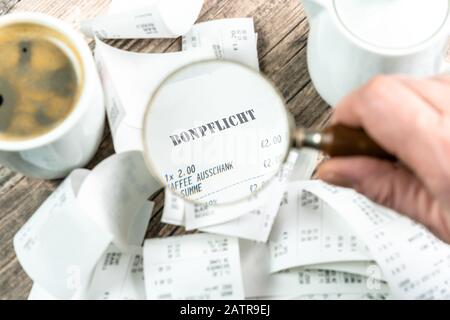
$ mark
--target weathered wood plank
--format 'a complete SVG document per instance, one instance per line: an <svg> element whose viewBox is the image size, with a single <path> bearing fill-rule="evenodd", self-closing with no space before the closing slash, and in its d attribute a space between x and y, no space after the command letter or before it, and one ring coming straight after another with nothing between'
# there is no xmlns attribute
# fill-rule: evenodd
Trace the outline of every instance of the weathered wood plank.
<svg viewBox="0 0 450 320"><path fill-rule="evenodd" d="M20 267L17 262L13 260L1 271L1 277L0 284L1 288L0 295L0 299L26 299L30 290L32 286L32 282Z"/></svg>
<svg viewBox="0 0 450 320"><path fill-rule="evenodd" d="M107 10L110 0L80 0L62 1L22 0L14 6L11 12L22 12L27 11L45 13L61 19L71 24L78 29L81 21L88 18L104 13Z"/></svg>
<svg viewBox="0 0 450 320"><path fill-rule="evenodd" d="M308 26L300 0L248 0L244 1L222 0L206 0L199 21L224 18L241 17L254 17L256 30L259 36L258 48L262 72L272 80L286 99L289 110L294 114L297 124L305 126L322 125L327 122L330 114L329 108L316 93L308 75L306 64L306 43ZM15 257L12 245L12 239L15 233L58 185L61 181L43 181L27 178L0 166L0 253L0 299L26 298L32 282L22 270ZM47 13L70 22L76 27L82 19L100 14L105 12L110 0L77 0L67 1L45 0L22 0L14 6L12 11L35 11ZM158 39L156 40L118 40L108 42L119 48L140 52L159 52L176 51L180 49L180 39ZM148 228L147 237L163 237L184 234L185 229L160 223L164 201L164 194L161 190L152 197L155 202L154 214ZM105 130L103 141L98 152L87 168L92 168L114 152L109 130ZM0 11L8 12L15 1L4 1L0 2Z"/></svg>
<svg viewBox="0 0 450 320"><path fill-rule="evenodd" d="M313 82L309 82L302 91L297 94L288 104L288 107L295 116L296 124L297 126L311 127L315 126L322 127L326 124L327 119L331 116L331 110L327 104L320 98L315 89L312 83Z"/></svg>
<svg viewBox="0 0 450 320"><path fill-rule="evenodd" d="M7 13L20 1L18 0L0 0L0 15L2 15Z"/></svg>

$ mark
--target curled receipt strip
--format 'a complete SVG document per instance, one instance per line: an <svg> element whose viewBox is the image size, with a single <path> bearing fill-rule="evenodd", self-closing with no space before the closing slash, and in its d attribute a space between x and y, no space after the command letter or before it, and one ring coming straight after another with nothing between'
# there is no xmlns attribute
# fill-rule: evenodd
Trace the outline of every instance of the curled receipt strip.
<svg viewBox="0 0 450 320"><path fill-rule="evenodd" d="M157 38L175 38L185 34L189 31L197 19L203 5L204 0L134 0L130 1L124 0L112 0L109 10L107 15L82 22L82 30L87 36L108 39Z"/></svg>
<svg viewBox="0 0 450 320"><path fill-rule="evenodd" d="M372 259L364 243L348 224L331 208L312 193L303 190L301 182L289 184L288 191L288 197L282 206L272 231L270 239L271 265L271 271L275 272L290 268L315 264L350 261L371 261Z"/></svg>
<svg viewBox="0 0 450 320"><path fill-rule="evenodd" d="M325 263L309 265L304 268L325 270L343 272L352 274L361 275L373 279L380 280L386 282L381 269L376 262L372 261L346 261L344 262L325 262Z"/></svg>
<svg viewBox="0 0 450 320"><path fill-rule="evenodd" d="M157 54L137 53L117 49L108 45L97 39L95 56L104 88L107 114L116 153L134 150L143 150L142 133L142 127L146 108L151 97L161 82L170 74L177 69L190 63L214 58L214 54L211 48L203 48L181 52Z"/></svg>
<svg viewBox="0 0 450 320"><path fill-rule="evenodd" d="M36 287L32 296L40 292L59 299L85 298L91 294L88 289L92 274L99 259L111 244L120 248L120 252L130 252L137 246L141 246L154 205L146 199L160 188L157 182L149 175L140 152L128 152L108 158L91 171L87 170L75 170L42 205L14 237L14 247L19 261L26 272L35 283Z"/></svg>
<svg viewBox="0 0 450 320"><path fill-rule="evenodd" d="M136 247L126 252L120 251L115 245L111 244L99 260L96 266L89 285L83 296L77 296L80 298L95 300L141 300L146 299L144 280L142 247ZM43 289L36 283L34 283L27 300L57 300L57 298Z"/></svg>
<svg viewBox="0 0 450 320"><path fill-rule="evenodd" d="M144 266L146 290L148 299L190 299L194 300L203 299L243 299L244 295L241 271L238 240L234 238L208 234L195 234L184 236L145 240L144 248Z"/></svg>
<svg viewBox="0 0 450 320"><path fill-rule="evenodd" d="M304 189L316 195L325 201L339 213L353 228L358 233L369 249L373 258L379 265L387 282L388 282L394 298L411 299L450 299L450 246L440 241L422 226L392 211L377 205L352 190L334 187L318 181L302 182Z"/></svg>
<svg viewBox="0 0 450 320"><path fill-rule="evenodd" d="M213 47L216 58L222 60L228 60L238 62L259 71L259 65L257 47L257 35L255 32L253 18L235 18L231 19L226 19L214 20L195 24L188 34L183 36L182 47L183 50L189 50L197 48Z"/></svg>
<svg viewBox="0 0 450 320"><path fill-rule="evenodd" d="M245 240L240 240L240 249L243 279L246 298L285 298L293 299L308 295L338 294L362 296L363 295L378 295L387 296L389 291L388 287L383 283L375 279L349 273L315 269L305 269L301 268L289 269L279 273L270 273L270 251L267 244L254 242Z"/></svg>
<svg viewBox="0 0 450 320"><path fill-rule="evenodd" d="M93 300L145 300L146 296L144 283L143 262L143 257L142 246L136 247L126 252L119 250L115 245L111 244L100 259L95 270L89 287L87 291L87 298Z"/></svg>
<svg viewBox="0 0 450 320"><path fill-rule="evenodd" d="M137 151L133 151L114 155L100 163L85 180L78 194L77 198L82 211L91 219L113 236L113 242L120 250L127 250L129 245L135 245L133 240L135 228L140 227L133 225L139 215L141 209L149 197L160 188L159 184L149 173L141 153ZM141 227L144 234L146 230L146 225Z"/></svg>
<svg viewBox="0 0 450 320"><path fill-rule="evenodd" d="M198 228L202 231L212 233L225 235L263 242L267 241L280 205L283 201L286 188L289 178L294 166L300 171L296 173L298 178L309 179L316 165L317 153L300 151L299 153L293 151L288 158L288 160L280 174L271 182L271 185L261 191L248 205L239 204L231 208L228 205L223 208L207 208L208 214L205 219L202 211L192 209L193 206L185 203L178 197L167 189L166 192L165 204L162 221L166 223L187 227L187 229L193 229Z"/></svg>
<svg viewBox="0 0 450 320"><path fill-rule="evenodd" d="M18 260L30 278L51 295L64 299L70 299L76 297L80 289L87 285L92 271L99 257L104 251L112 240L112 235L102 231L102 229L82 214L76 199L82 180L89 174L86 170L75 170L43 204L14 237L14 246Z"/></svg>

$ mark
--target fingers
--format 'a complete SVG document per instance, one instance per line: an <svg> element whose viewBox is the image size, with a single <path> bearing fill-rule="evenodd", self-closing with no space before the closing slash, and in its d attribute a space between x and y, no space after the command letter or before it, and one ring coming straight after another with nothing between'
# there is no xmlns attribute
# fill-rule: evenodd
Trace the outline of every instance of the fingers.
<svg viewBox="0 0 450 320"><path fill-rule="evenodd" d="M341 101L336 107L332 121L355 127L363 127L373 139L390 152L394 154L399 158L405 161L414 159L416 156L414 147L405 148L405 142L412 139L407 138L418 136L428 129L430 124L437 122L439 114L431 108L419 97L400 81L393 77L377 76L366 85L360 89L352 93Z"/></svg>
<svg viewBox="0 0 450 320"><path fill-rule="evenodd" d="M450 85L450 75L446 74L440 74L442 75L438 75L431 78L433 81L437 81L444 84L449 85Z"/></svg>
<svg viewBox="0 0 450 320"><path fill-rule="evenodd" d="M401 76L382 76L376 78L360 89L353 92L337 106L332 121L355 127L361 127L380 145L395 156L413 172L392 163L366 158L335 159L327 162L319 169L318 176L331 183L353 188L377 202L401 212L426 225L442 238L450 242L450 200L448 196L450 189L450 167L447 162L450 156L450 76L440 76L425 80L412 79Z"/></svg>
<svg viewBox="0 0 450 320"><path fill-rule="evenodd" d="M433 180L437 181L444 170L448 165L441 165L450 155L450 150L443 152L443 143L450 139L446 138L448 129L443 120L450 117L443 118L442 113L450 104L450 92L447 96L436 97L436 90L432 93L417 92L417 84L411 85L412 80L405 81L401 76L381 76L375 78L362 88L352 93L337 106L334 114L333 121L356 127L361 127L380 145L395 156L415 172L421 180L427 183ZM444 84L445 91L450 91Z"/></svg>
<svg viewBox="0 0 450 320"><path fill-rule="evenodd" d="M327 161L319 167L317 176L321 179L329 183L341 186L353 188L379 204L386 206L406 215L415 220L427 226L432 232L445 241L450 242L450 214L444 210L416 177L406 169L392 163L374 159L362 157L353 157L351 158L338 158Z"/></svg>
<svg viewBox="0 0 450 320"><path fill-rule="evenodd" d="M424 101L426 103L437 112L441 114L441 115L450 114L450 77L446 76L441 76L433 78L425 79L416 79L404 76L395 76L400 81L406 86L419 95Z"/></svg>
<svg viewBox="0 0 450 320"><path fill-rule="evenodd" d="M410 119L419 113L431 118L433 118L437 116L430 107L419 98L416 93L400 81L401 76L376 76L365 85L351 93L338 104L332 118L333 122L338 122L352 126L359 126L382 120L390 120L387 118L396 118L400 116Z"/></svg>

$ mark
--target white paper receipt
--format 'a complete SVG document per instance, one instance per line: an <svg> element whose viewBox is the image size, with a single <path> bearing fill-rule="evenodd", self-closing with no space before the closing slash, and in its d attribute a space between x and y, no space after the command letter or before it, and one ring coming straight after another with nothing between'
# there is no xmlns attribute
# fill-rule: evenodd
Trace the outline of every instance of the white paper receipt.
<svg viewBox="0 0 450 320"><path fill-rule="evenodd" d="M108 15L95 18L82 22L82 31L88 36L108 39L127 38L176 38L188 32L197 19L203 4L203 0L134 0L130 1L124 0L112 0Z"/></svg>
<svg viewBox="0 0 450 320"><path fill-rule="evenodd" d="M243 299L244 297L239 254L239 247L237 239L228 237L204 234L197 234L193 235L146 240L144 247L144 273L147 295L148 299L229 299Z"/></svg>
<svg viewBox="0 0 450 320"><path fill-rule="evenodd" d="M87 295L88 299L95 300L143 300L146 298L144 282L143 267L143 262L142 247L137 247L133 250L126 252L119 251L112 243L100 259L95 270Z"/></svg>
<svg viewBox="0 0 450 320"><path fill-rule="evenodd" d="M88 284L92 272L98 259L108 246L112 239L111 235L104 231L92 221L86 218L82 213L75 198L79 190L81 183L90 172L86 170L75 170L44 203L14 237L14 246L18 260L31 279L44 291L49 295L61 299L79 298Z"/></svg>
<svg viewBox="0 0 450 320"><path fill-rule="evenodd" d="M368 261L372 259L364 243L343 218L329 206L312 193L304 190L299 182L289 184L288 191L287 204L281 209L273 229L270 240L271 258L271 271L274 272L289 268L327 262L350 261Z"/></svg>
<svg viewBox="0 0 450 320"><path fill-rule="evenodd" d="M121 250L126 250L128 246L136 245L136 232L135 227L145 228L151 215L151 210L146 203L148 198L161 187L149 173L144 161L142 153L134 151L114 155L100 163L84 181L77 196L78 201L84 215L95 222L104 230L113 236L113 241ZM146 229L139 231L145 233Z"/></svg>
<svg viewBox="0 0 450 320"><path fill-rule="evenodd" d="M114 48L97 39L95 55L105 94L105 101L108 119L116 153L143 149L142 134L142 126L146 108L155 90L168 75L179 68L190 63L214 58L214 54L211 48L205 48L181 52L157 54L138 53L130 52Z"/></svg>
<svg viewBox="0 0 450 320"><path fill-rule="evenodd" d="M141 152L127 152L106 159L92 170L75 170L42 205L14 237L14 246L19 262L33 281L35 288L31 298L41 296L59 299L73 299L117 297L126 298L138 298L143 295L131 285L130 275L116 273L117 278L110 279L109 285L118 284L129 285L129 289L114 290L101 280L103 276L108 274L99 271L98 262L107 248L114 244L114 251L125 255L130 253L129 249L142 246L143 241L154 205L146 199L161 187L156 182L148 173ZM90 291L90 281L94 282L94 292Z"/></svg>
<svg viewBox="0 0 450 320"><path fill-rule="evenodd" d="M247 298L276 298L293 298L310 294L376 294L389 292L387 286L378 280L369 277L331 270L309 269L298 268L294 269L288 269L282 272L276 273L270 273L270 253L267 245L244 240L240 240L242 270L244 282L245 294Z"/></svg>
<svg viewBox="0 0 450 320"><path fill-rule="evenodd" d="M293 173L293 165L295 168L295 177L299 180L305 180L310 178L317 163L317 152L292 151L287 162L283 168L282 173L277 176L275 183L277 186L273 188L274 192L270 196L268 201L263 201L259 207L257 206L237 217L235 216L236 210L233 215L228 214L224 216L230 220L221 223L219 219L214 221L209 225L199 229L205 232L214 233L263 242L266 242L271 231L274 220L281 206L287 204L287 194L285 191L287 187L287 182ZM162 222L182 226L186 226L185 217L185 204L183 200L171 192L170 190L166 189L165 204L163 213ZM217 213L214 213L214 208L210 208L211 215L217 217Z"/></svg>
<svg viewBox="0 0 450 320"><path fill-rule="evenodd" d="M351 190L334 187L317 181L304 182L304 188L320 197L336 210L359 234L370 250L372 256L382 269L384 277L389 284L394 298L401 299L450 299L450 246L440 241L422 226L392 211L377 205L361 195Z"/></svg>
<svg viewBox="0 0 450 320"><path fill-rule="evenodd" d="M231 236L253 240L261 242L266 242L272 229L273 224L280 207L284 203L285 191L287 183L297 158L297 152L292 152L289 156L285 164L280 172L271 183L268 190L262 195L257 194L251 203L254 207L249 208L248 203L233 205L228 205L223 208L211 207L207 208L207 220L202 218L202 210L197 208L196 212L188 205L179 197L166 188L165 206L162 221L168 223L195 229L197 227L202 231L206 232ZM310 175L309 167L304 167L306 176ZM190 223L187 225L185 220L188 216ZM262 183L262 181L255 181L255 183ZM270 194L270 198L264 195Z"/></svg>
<svg viewBox="0 0 450 320"><path fill-rule="evenodd" d="M197 24L183 38L182 46L183 50L187 50L195 48L206 47L213 47L217 59L239 62L258 71L259 65L257 47L257 35L254 28L253 18L234 18L232 19L225 19L208 21Z"/></svg>

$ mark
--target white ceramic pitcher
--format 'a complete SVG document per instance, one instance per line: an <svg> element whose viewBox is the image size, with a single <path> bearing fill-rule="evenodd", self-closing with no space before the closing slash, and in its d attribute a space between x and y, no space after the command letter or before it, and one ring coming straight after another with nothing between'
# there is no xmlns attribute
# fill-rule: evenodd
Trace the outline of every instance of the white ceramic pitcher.
<svg viewBox="0 0 450 320"><path fill-rule="evenodd" d="M302 0L310 23L310 32L308 42L308 66L311 78L317 90L326 102L333 106L349 92L365 83L375 75L384 74L407 74L417 76L429 76L450 71L450 65L446 60L446 52L450 31L450 0Z"/></svg>

